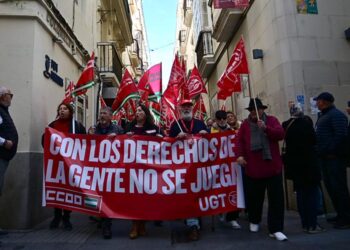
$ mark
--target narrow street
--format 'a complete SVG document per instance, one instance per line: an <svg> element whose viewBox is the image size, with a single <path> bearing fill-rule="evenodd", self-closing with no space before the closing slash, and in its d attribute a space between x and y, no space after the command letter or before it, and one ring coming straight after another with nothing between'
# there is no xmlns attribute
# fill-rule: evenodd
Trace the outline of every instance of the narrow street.
<svg viewBox="0 0 350 250"><path fill-rule="evenodd" d="M14 231L1 238L2 244L1 249L8 250L31 249L41 249L45 250L58 249L64 250L83 249L164 249L227 249L243 249L247 250L252 249L281 249L285 250L290 249L349 249L350 240L349 235L349 230L338 230L334 229L326 222L325 218L319 218L319 223L328 230L323 233L313 235L302 232L300 225L299 218L296 212L292 211L286 212L285 228L285 232L289 239L287 242L279 242L268 237L265 218L260 232L251 234L248 230L248 222L244 219L240 219L243 230L232 230L228 225L224 225L215 217L215 228L212 232L212 217L207 217L203 218L203 226L200 240L196 242L187 242L182 221L168 222L164 222L162 227L155 227L152 222L147 223L147 228L148 236L139 238L135 240L129 240L128 234L131 222L124 220L114 220L112 228L113 236L112 240L106 240L102 239L101 232L97 227L95 222L93 222L85 215L74 213L72 217L73 229L70 233L61 229L55 230L49 230L49 219L34 229L21 232ZM173 243L171 236L173 230Z"/></svg>

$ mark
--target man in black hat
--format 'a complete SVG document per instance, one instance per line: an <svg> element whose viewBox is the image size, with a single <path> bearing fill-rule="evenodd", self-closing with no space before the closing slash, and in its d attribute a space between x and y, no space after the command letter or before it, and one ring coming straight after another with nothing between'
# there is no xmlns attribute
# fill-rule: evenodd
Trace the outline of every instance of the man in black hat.
<svg viewBox="0 0 350 250"><path fill-rule="evenodd" d="M282 171L282 162L279 150L279 141L283 139L284 135L284 131L280 123L274 116L268 115L263 111L268 107L262 103L259 98L251 99L247 109L250 113L247 119L244 120L238 132L236 152L237 154L237 163L245 167L246 183L247 204L249 212L250 231L254 233L259 232L259 225L261 221L265 193L267 190L268 198L268 228L270 236L280 241L284 241L288 238L283 234L284 218L284 199Z"/></svg>
<svg viewBox="0 0 350 250"><path fill-rule="evenodd" d="M327 92L323 92L314 99L320 112L316 125L317 151L320 161L324 182L337 214L335 218L328 219L329 222L334 223L334 228L341 229L350 228L350 197L347 185L346 160L346 143L348 124L348 120L344 113L337 109L334 104L334 98L332 94Z"/></svg>

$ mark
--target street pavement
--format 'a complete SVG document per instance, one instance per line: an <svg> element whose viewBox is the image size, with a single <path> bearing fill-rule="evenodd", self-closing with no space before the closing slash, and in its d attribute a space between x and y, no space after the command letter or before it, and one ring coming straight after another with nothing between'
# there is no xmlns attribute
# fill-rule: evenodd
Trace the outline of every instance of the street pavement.
<svg viewBox="0 0 350 250"><path fill-rule="evenodd" d="M261 250L266 249L272 250L303 249L350 249L350 229L346 230L339 230L333 229L331 225L327 223L325 218L319 218L319 223L328 230L323 233L313 235L304 233L301 229L298 214L293 211L286 211L285 232L288 237L288 241L284 242L279 242L273 239L269 238L267 230L266 219L265 217L261 225L261 230L257 233L250 233L248 227L248 222L243 218L238 219L242 226L242 230L233 230L226 224L219 221L218 216L214 217L209 216L202 218L202 227L200 240L196 242L188 242L186 238L185 229L186 229L182 220L176 221L168 221L164 222L162 227L156 227L152 221L146 224L148 235L134 240L128 239L128 233L131 226L131 222L126 220L113 220L113 225L112 227L113 235L112 239L108 240L103 239L101 233L101 229L98 229L96 223L89 219L87 215L72 213L73 230L69 232L65 231L61 228L54 230L49 229L50 219L31 230L15 231L10 231L8 235L0 237L2 243L0 249L10 250L25 250L30 249L37 250L63 250L84 249L89 250L118 249L199 249L203 250L210 249L242 249L246 250L255 249Z"/></svg>

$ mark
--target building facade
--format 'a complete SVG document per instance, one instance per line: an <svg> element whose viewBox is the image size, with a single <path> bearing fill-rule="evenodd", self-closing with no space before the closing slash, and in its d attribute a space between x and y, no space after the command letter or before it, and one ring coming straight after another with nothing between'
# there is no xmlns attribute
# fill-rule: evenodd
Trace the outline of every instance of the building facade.
<svg viewBox="0 0 350 250"><path fill-rule="evenodd" d="M115 1L103 0L35 0L31 1L0 1L0 85L8 87L14 92L13 102L10 111L19 133L19 142L18 153L11 162L6 175L4 190L0 202L0 228L29 228L42 221L52 215L52 211L41 206L42 193L43 151L41 144L41 137L47 124L55 119L57 106L64 99L65 87L70 81L77 82L92 52L95 51L95 67L96 71L95 86L87 91L87 95L77 98L75 105L76 109L76 118L88 128L96 122L98 108L98 95L107 93L106 98L114 99L118 85L121 80L123 71L130 62L123 56L134 42L133 31L133 22L131 17L132 1L122 0ZM135 71L137 67L132 66L130 71Z"/></svg>
<svg viewBox="0 0 350 250"><path fill-rule="evenodd" d="M336 106L345 112L346 103L349 99L350 87L350 34L346 36L344 31L349 30L350 24L350 1L338 1L316 0L314 6L308 5L307 1L285 0L249 0L249 7L243 9L231 8L214 9L213 0L195 0L191 1L179 0L179 5L186 6L178 15L178 21L184 28L188 23L187 30L193 30L183 41L193 40L195 51L179 46L180 55L187 58L192 57L205 81L208 92L207 105L210 109L211 117L224 103L227 110L233 110L241 121L248 116L247 108L250 96L259 97L268 105L267 112L277 116L281 122L289 118L289 102L300 103L305 113L317 121L317 113L312 98L324 91L328 91L334 94ZM217 101L217 82L227 66L236 45L242 36L244 40L249 69L249 77L242 79L242 92L233 94L225 103ZM288 200L293 206L294 200L292 186L288 185ZM253 52L256 48L263 52L263 57L254 59ZM192 13L192 23L185 19L188 12ZM177 35L181 32L178 28ZM192 1L192 5L187 4Z"/></svg>
<svg viewBox="0 0 350 250"><path fill-rule="evenodd" d="M334 1L320 0L316 1L316 11L308 12L299 10L300 1L290 0L285 1L273 0L250 0L250 7L243 9L228 8L214 9L212 1L193 0L192 7L193 16L192 21L192 28L196 30L196 22L203 25L197 25L201 31L193 31L195 55L191 51L183 53L186 57L195 56L197 65L208 86L211 109L215 109L219 106L215 97L217 90L216 84L227 65L234 48L241 36L244 38L250 73L249 82L254 96L258 96L269 106L268 112L277 115L282 121L289 117L288 106L289 101L301 102L305 112L316 119L316 115L309 100L322 91L328 91L333 93L336 99L336 105L340 108L344 108L350 89L350 77L348 69L350 65L350 44L343 33L350 27L350 3L346 1ZM237 93L227 100L226 105L228 109L233 109L242 120L247 114L245 108L249 100L249 90L245 82L242 93ZM197 6L201 6L200 10L202 14L197 16L202 17L207 13L209 28L196 20ZM252 49L262 49L264 58L258 59L253 59ZM182 23L188 23L185 18L178 16L183 19ZM189 1L178 1L182 3Z"/></svg>

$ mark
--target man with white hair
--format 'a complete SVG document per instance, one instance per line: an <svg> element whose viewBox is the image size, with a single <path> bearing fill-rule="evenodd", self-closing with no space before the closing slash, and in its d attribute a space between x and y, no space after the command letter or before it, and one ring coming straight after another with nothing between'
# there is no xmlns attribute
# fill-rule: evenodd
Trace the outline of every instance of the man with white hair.
<svg viewBox="0 0 350 250"><path fill-rule="evenodd" d="M170 130L170 137L175 137L179 139L183 139L187 138L192 134L204 134L208 133L205 123L203 121L193 118L193 103L189 100L183 100L180 105L179 110L181 119L172 123ZM199 218L190 218L185 221L187 225L190 229L188 237L190 241L195 241L199 239Z"/></svg>
<svg viewBox="0 0 350 250"><path fill-rule="evenodd" d="M18 134L16 128L12 119L9 113L8 109L11 104L12 99L13 95L9 89L5 87L0 87L0 195L2 194L2 190L4 182L5 173L9 164L9 161L13 158L17 151L18 138ZM4 231L0 231L0 235L7 233Z"/></svg>

